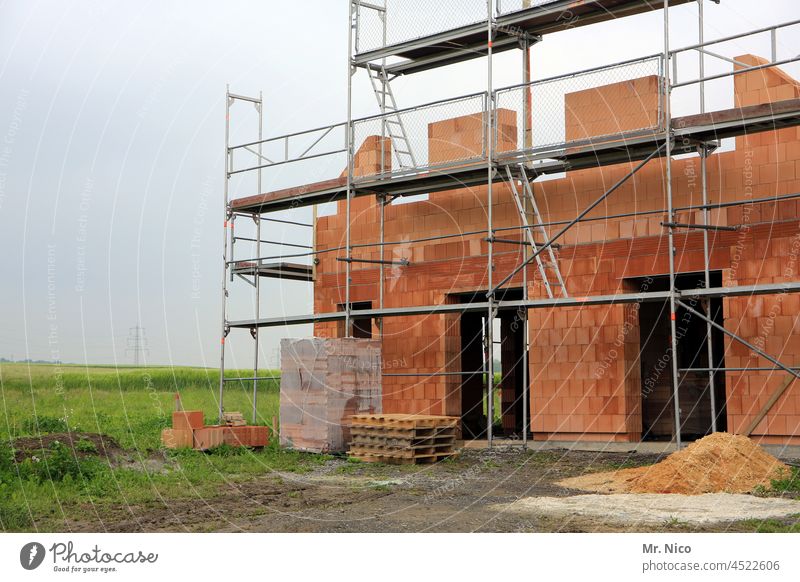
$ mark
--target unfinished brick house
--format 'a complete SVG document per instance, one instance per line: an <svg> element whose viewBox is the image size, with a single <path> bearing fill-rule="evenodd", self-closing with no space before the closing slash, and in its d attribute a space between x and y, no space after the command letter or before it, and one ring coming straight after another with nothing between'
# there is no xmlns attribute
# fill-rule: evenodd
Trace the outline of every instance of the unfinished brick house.
<svg viewBox="0 0 800 582"><path fill-rule="evenodd" d="M674 388L677 383L680 433L685 440L701 437L715 429L748 434L764 444L800 444L800 386L766 354L788 367L800 367L800 276L797 272L800 247L800 84L769 60L748 54L735 56L732 107L711 113L669 117L675 147L670 163L656 147L665 118L663 78L658 73L564 92L560 109L564 148L555 153L517 155L541 139L535 90L521 90L528 105L506 108L499 97L491 122L494 173L490 196L486 166L474 161L486 158L487 115L481 111L427 122L426 169L451 164L446 172L406 172L396 143L407 135L369 134L353 144L352 174L328 181L232 201L232 211L259 213L336 199L336 213L316 219L314 229L313 316L271 322L234 322L232 328L312 322L315 337L369 337L382 339L382 412L460 416L464 438L486 438L488 424L496 435L560 441L637 441L676 439ZM488 360L500 359L497 418L488 423ZM519 205L527 170L537 211ZM484 305L491 291L498 308L491 322ZM671 272L678 302L671 318ZM552 259L543 250L557 236ZM736 141L716 150L724 137ZM670 265L670 237L674 246L674 264ZM704 177L698 148L706 158ZM543 263L530 259L537 248ZM665 177L671 164L670 193Z"/></svg>
<svg viewBox="0 0 800 582"><path fill-rule="evenodd" d="M527 318L530 332L531 430L535 439L639 441L643 436L672 438L671 371L655 375L669 345L668 306L657 303L531 309ZM663 160L653 160L622 187L595 216L637 211L644 216L584 222L565 233L557 257L570 296L665 290L668 256L664 213L645 214L665 207ZM403 363L403 368L386 371L420 373L422 377L387 376L383 382L383 411L479 417L471 425L479 435L483 426L483 379L436 376L441 371L479 371L482 364L481 313L389 317L383 320L383 361ZM739 230L712 233L710 255L715 287L800 280L795 265L800 244L800 217L795 199L715 209L712 224L743 227ZM411 263L387 269L385 305L390 308L458 302L487 291L486 232L449 239L403 245L390 253ZM800 193L800 130L791 128L737 137L735 150L709 156L708 192L715 203ZM792 365L800 365L800 296L790 294L714 299L714 311L726 327ZM486 220L486 187L430 193L428 200L385 207L385 240L398 241L483 230ZM637 100L640 116L658 116L658 79L647 78L567 95L567 136L609 135L608 123L625 130L626 119L615 115L614 108L623 99ZM546 223L568 221L632 169L626 164L570 172L563 178L535 184L535 192ZM729 371L717 375L718 402L725 407L718 426L740 432L784 378L782 373ZM514 432L520 419L522 329L511 330L516 311L501 314L503 367L501 384L503 426ZM776 68L738 75L735 86L737 106L747 106L800 97L800 85ZM766 442L796 442L800 433L800 391L790 388L752 433ZM686 413L683 430L688 437L706 435L711 425L706 373L692 372L682 379L679 400ZM447 148L480 149L482 121L477 115L434 123L429 127L431 157ZM320 256L314 289L316 313L341 311L344 302L343 263L330 254ZM695 287L704 268L702 231L677 235L676 269L681 287ZM701 206L697 157L673 161L675 206ZM351 236L353 245L374 243L379 207L374 196L353 200ZM353 265L351 301L364 309L377 306L379 266ZM717 367L767 367L768 363L719 333ZM706 324L689 316L681 354L687 364L696 355L695 368L709 367L702 339ZM339 202L338 214L318 219L315 240L320 249L343 245L344 202ZM507 185L495 186L494 219L498 229L519 226L520 218ZM356 173L379 173L381 151L380 137L365 141L356 157ZM522 260L521 246L495 251L495 272L508 273ZM534 265L527 267L530 297L545 297L539 272ZM344 336L342 322L315 324L315 337ZM516 136L516 122L507 110L498 112L503 134ZM378 337L377 321L353 320L359 334ZM700 223L697 211L675 213L675 223ZM521 298L522 274L513 279L506 293ZM360 258L379 260L379 249L354 254ZM756 64L757 56L738 56L740 62ZM517 230L505 236L523 241ZM628 127L643 127L636 118Z"/></svg>

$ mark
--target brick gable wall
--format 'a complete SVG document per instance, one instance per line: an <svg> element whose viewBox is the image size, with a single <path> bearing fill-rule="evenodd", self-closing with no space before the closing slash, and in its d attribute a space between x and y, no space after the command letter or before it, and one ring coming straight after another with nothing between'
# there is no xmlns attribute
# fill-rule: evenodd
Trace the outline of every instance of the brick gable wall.
<svg viewBox="0 0 800 582"><path fill-rule="evenodd" d="M639 440L642 430L638 322L637 306L613 306L530 310L531 424L537 439ZM386 268L385 306L432 305L453 300L453 294L486 290L486 186L430 194L430 200L386 206L385 239L403 243L386 247L386 258L409 258L411 266ZM660 213L631 218L586 221L565 234L558 257L571 296L630 292L629 278L668 273L667 239ZM725 285L796 281L800 230L796 200L719 209L711 212L711 224L746 226L738 231L712 233L711 268L722 271ZM711 202L752 199L800 192L800 129L793 128L736 138L736 150L713 154L708 161L708 189ZM461 371L459 318L456 314L389 318L384 321L383 370L390 373L430 373ZM592 99L581 93L566 96L566 135L581 138L651 122L657 114L658 79L650 77L591 90ZM786 364L800 366L800 297L792 295L724 299L725 327L764 347ZM628 172L632 163L570 172L565 178L535 183L536 196L546 221L568 221ZM383 403L384 412L460 414L459 378L453 377L385 377ZM728 430L741 431L785 377L784 373L726 373ZM592 216L665 208L664 160L653 160L608 199ZM479 151L482 122L479 116L466 116L429 125L430 161L452 159L452 151ZM750 105L800 96L797 82L775 68L739 75L734 86L736 105ZM765 442L800 442L800 386L791 386L754 433ZM316 312L336 311L344 301L344 264L335 260L343 251L320 254L314 295ZM673 192L675 207L700 205L701 196L699 159L693 157L673 160ZM378 241L378 208L373 197L352 200L352 240L355 245ZM676 234L676 271L703 270L703 235L698 230ZM374 265L352 264L352 301L378 303L378 271ZM339 214L317 220L317 247L344 246L344 202L339 203ZM519 218L506 184L494 186L494 227L519 226ZM499 281L521 261L522 247L499 244L495 246L494 281ZM380 161L380 138L365 141L356 159L356 174L376 172ZM501 149L514 149L517 131L514 112L499 110ZM726 366L768 365L726 339ZM528 268L530 296L546 296L537 270ZM335 324L316 324L315 336L338 335L343 330ZM402 242L417 238L473 232L481 232L421 243ZM354 257L378 259L379 249L355 249ZM700 212L678 213L677 222L700 222ZM620 100L626 116L615 119L608 109ZM736 59L744 63L760 63L758 57L746 55ZM520 238L516 230L498 232L503 238ZM509 286L521 286L521 274Z"/></svg>

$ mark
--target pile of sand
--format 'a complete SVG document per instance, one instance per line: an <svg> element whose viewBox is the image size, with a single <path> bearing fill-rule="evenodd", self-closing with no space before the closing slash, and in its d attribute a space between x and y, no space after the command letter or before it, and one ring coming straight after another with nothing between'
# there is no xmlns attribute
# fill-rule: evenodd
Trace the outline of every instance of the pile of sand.
<svg viewBox="0 0 800 582"><path fill-rule="evenodd" d="M772 480L789 474L789 467L767 453L747 437L725 433L715 433L693 443L683 450L674 453L655 465L588 475L562 480L559 485L575 489L611 493L673 493L693 495L722 492L733 493L750 493L759 485L769 488Z"/></svg>

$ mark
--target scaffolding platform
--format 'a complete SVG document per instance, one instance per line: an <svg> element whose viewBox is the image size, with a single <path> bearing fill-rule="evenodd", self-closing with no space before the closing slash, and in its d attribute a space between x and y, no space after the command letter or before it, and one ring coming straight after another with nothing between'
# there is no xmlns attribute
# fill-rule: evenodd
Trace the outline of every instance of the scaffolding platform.
<svg viewBox="0 0 800 582"><path fill-rule="evenodd" d="M497 153L496 160L498 168L523 164L535 176L643 160L653 153L663 142L663 135L658 131L599 138L577 145L565 144L542 151L518 150ZM672 151L673 155L694 152L699 144L713 142L726 138L800 125L800 99L792 99L773 103L741 107L672 119L676 140ZM481 160L473 163L414 173L400 172L394 174L368 176L355 179L351 188L354 197L381 194L405 196L483 185L487 183L487 161ZM233 200L230 207L236 212L259 214L347 199L347 178L338 178ZM494 178L495 183L506 182L502 172L496 172Z"/></svg>
<svg viewBox="0 0 800 582"><path fill-rule="evenodd" d="M306 265L294 263L280 262L267 263L243 262L237 262L232 268L233 275L257 275L260 277L300 281L313 282L313 267Z"/></svg>
<svg viewBox="0 0 800 582"><path fill-rule="evenodd" d="M638 0L596 0L589 2L582 0L539 0L534 6L508 11L497 16L494 23L493 53L498 53L519 48L520 38L535 39L546 33L556 32L623 17L662 9L661 3ZM467 25L441 32L357 53L352 60L355 65L364 67L368 64L392 57L403 59L399 62L387 64L384 69L391 75L410 74L477 58L485 55L488 21L484 19ZM691 0L671 0L669 5L674 6L686 3Z"/></svg>
<svg viewBox="0 0 800 582"><path fill-rule="evenodd" d="M498 312L548 308L662 302L670 298L669 292L654 291L645 293L619 293L612 295L596 295L580 297L560 297L536 299L494 301L492 305ZM681 298L696 299L718 297L732 297L795 293L800 293L800 282L751 285L741 285L730 287L716 287L680 291ZM486 311L490 305L486 300L467 303L461 303L365 310L360 310L359 315L363 317L400 317L454 313L478 313ZM267 327L276 327L345 320L346 315L344 311L303 315L229 321L229 327L234 328L247 329Z"/></svg>

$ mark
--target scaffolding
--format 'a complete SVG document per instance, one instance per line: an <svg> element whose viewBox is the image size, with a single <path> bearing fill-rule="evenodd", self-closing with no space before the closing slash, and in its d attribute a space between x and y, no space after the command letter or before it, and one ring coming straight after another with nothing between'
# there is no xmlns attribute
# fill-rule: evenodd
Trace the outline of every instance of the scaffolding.
<svg viewBox="0 0 800 582"><path fill-rule="evenodd" d="M368 262L379 268L378 309L358 310L358 316L374 318L382 337L384 318L452 313L483 313L486 317L484 363L480 370L488 389L485 439L493 446L494 341L492 321L501 310L518 310L524 315L522 445L528 445L530 392L528 309L669 302L674 444L682 446L679 388L682 373L707 373L713 432L721 408L715 400L715 375L730 369L714 366L712 332L717 330L774 364L766 370L786 372L794 380L800 373L714 321L709 302L713 298L799 292L800 282L713 287L711 282L710 233L737 228L711 222L711 211L760 201L756 199L713 203L708 194L707 159L724 138L800 125L800 100L706 112L706 83L798 61L800 57L778 58L778 36L800 23L800 19L706 42L703 0L594 0L479 0L459 1L459 11L450 11L442 1L441 18L413 19L415 3L408 0L348 0L347 118L345 122L263 140L262 99L226 93L224 225L219 411L222 418L226 381L253 381L253 419L256 423L257 382L272 376L258 376L258 332L260 328L343 321L346 336L353 335L352 264ZM480 186L487 187L486 230L413 239L405 244L482 234L486 235L488 291L481 301L386 308L384 303L385 269L399 263L385 258L384 249L399 243L384 239L384 205L398 197ZM647 215L667 215L662 225L669 239L669 290L569 297L554 249L569 230L586 222ZM531 81L530 52L545 34L657 9L663 12L663 52L553 78ZM653 74L659 79L658 114L636 128L583 139L569 139L563 129L563 95L572 90L637 78ZM285 261L344 252L345 296L342 312L263 318L258 310L261 277L313 282L315 266ZM538 178L556 173L624 163L632 169L571 220L545 222L538 209L533 184ZM261 256L261 244L282 244L261 239L263 220L314 229L315 225L268 217L276 211L345 201L345 245L330 248L282 243L288 250L272 256ZM486 86L482 92L400 109L391 85L395 78L475 59L486 59ZM432 122L457 115L480 115L483 128L481 150L431 164L424 141L416 138ZM666 208L595 216L591 214L650 161L664 160ZM344 177L266 195L261 190L262 169L344 153L347 163ZM708 368L678 368L676 315L681 307L705 322ZM676 232L702 230L704 264L702 288L679 290L676 285ZM674 207L671 163L676 155L691 153L700 155L702 205ZM249 330L255 344L252 378L225 378L225 340L232 329ZM378 242L353 245L351 201L359 196L375 196L379 209ZM698 43L674 50L670 45L670 7L691 2L698 5ZM771 53L769 61L754 65L739 63L715 51L715 46L757 35L768 36ZM238 101L254 103L259 115L258 140L233 146L229 143L231 106ZM228 284L235 276L248 282L255 290L255 317L243 320L227 319ZM496 53L521 50L521 83L512 87L493 88L493 63ZM493 185L508 184L520 215L520 226L496 227L493 218ZM381 113L358 119L353 118L353 77L361 70L367 73ZM380 170L371 174L355 175L356 146L368 135L381 136ZM494 275L495 244L524 244L524 257L509 273ZM699 113L677 119L672 117L672 92L691 86L699 90ZM512 148L502 146L497 116L500 107L514 109L523 122ZM234 176L256 173L258 194L230 201L229 182ZM528 266L535 266L543 278L547 297L534 299L528 296ZM519 273L523 278L522 299L504 299L502 290ZM237 237L233 226L239 217L249 217L255 224L255 237ZM237 239L256 244L256 255L242 260L232 256ZM696 54L698 75L681 79L680 59ZM735 70L706 74L708 58L735 64ZM380 250L379 260L356 259L352 252L363 247ZM679 224L676 213L699 210L701 223ZM800 198L800 194L763 198L763 203ZM523 238L509 241L497 235L514 230ZM424 376L475 374L443 371ZM552 265L553 281L544 273Z"/></svg>

